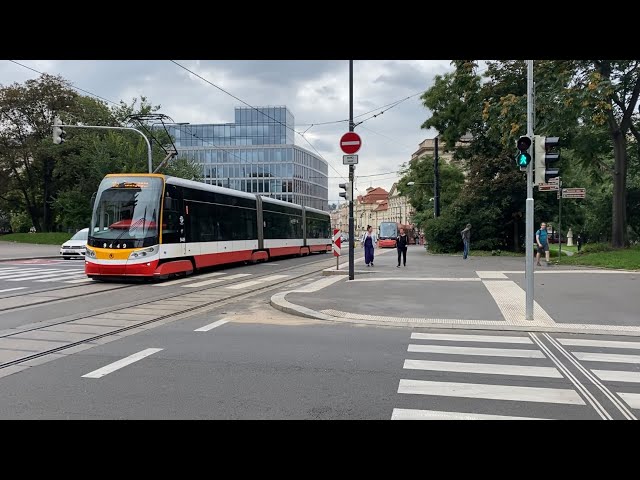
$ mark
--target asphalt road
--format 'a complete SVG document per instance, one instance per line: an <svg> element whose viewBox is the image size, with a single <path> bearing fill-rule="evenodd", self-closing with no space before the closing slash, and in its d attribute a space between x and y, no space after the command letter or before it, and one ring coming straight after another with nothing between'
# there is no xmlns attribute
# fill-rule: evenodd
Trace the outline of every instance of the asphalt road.
<svg viewBox="0 0 640 480"><path fill-rule="evenodd" d="M512 333L415 329L330 323L291 316L269 308L267 295L259 295L249 301L230 303L207 314L180 319L136 333L85 347L69 354L37 359L19 372L0 369L0 419L398 419L411 418L568 419L635 418L640 407L639 341L627 338Z"/></svg>
<svg viewBox="0 0 640 480"><path fill-rule="evenodd" d="M50 280L81 268L81 262L62 261L0 264L2 281L27 288L0 294L0 354L0 419L510 419L636 419L640 409L640 339L632 337L449 329L411 328L321 321L292 316L272 308L268 303L275 290L252 294L252 290L295 275L322 255L256 265L225 267L183 279L157 284L48 284L24 279L35 274L13 268L39 268L35 275L51 275ZM167 313L158 306L183 308L214 299L222 300L206 312L183 314L145 325L141 319ZM51 354L36 356L71 339L80 344ZM98 339L84 340L126 325L137 327ZM565 277L549 277L550 292ZM327 280L319 275L299 280L304 283ZM134 306L140 299L154 302L139 309ZM47 303L28 305L28 299L45 299ZM29 356L34 359L20 363L12 360ZM113 313L132 305L128 313ZM235 301L232 295L248 293Z"/></svg>

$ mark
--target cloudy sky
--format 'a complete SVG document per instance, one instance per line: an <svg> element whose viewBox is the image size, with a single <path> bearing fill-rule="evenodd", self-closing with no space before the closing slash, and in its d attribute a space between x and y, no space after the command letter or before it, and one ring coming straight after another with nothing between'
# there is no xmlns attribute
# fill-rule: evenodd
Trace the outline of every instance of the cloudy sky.
<svg viewBox="0 0 640 480"><path fill-rule="evenodd" d="M306 140L312 144L329 163L329 203L339 202L339 183L344 182L348 174L348 167L343 165L339 139L348 129L347 121L322 125L310 125L349 119L349 60L326 61L322 60L246 60L175 60L251 106L286 105L295 117L296 131L304 135L295 135L295 144L316 153ZM354 121L368 119L354 130L363 138L356 170L356 194L361 194L370 186L389 189L396 179L399 166L409 159L422 140L435 137L436 131L420 129L420 125L430 116L430 112L422 105L419 94L431 86L435 76L453 70L449 60L355 60L354 65ZM234 107L244 105L240 101L200 79L169 60L63 60L15 60L38 71L61 76L77 87L114 102L144 95L155 105L161 104L160 112L170 116L177 122L202 123L225 123L234 121ZM37 77L38 73L3 59L0 63L0 84L5 85ZM411 97L372 119L392 103Z"/></svg>

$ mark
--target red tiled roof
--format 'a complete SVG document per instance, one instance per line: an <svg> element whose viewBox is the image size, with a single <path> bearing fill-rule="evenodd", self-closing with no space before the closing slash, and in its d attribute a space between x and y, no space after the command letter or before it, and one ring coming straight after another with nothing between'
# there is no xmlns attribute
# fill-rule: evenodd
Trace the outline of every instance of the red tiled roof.
<svg viewBox="0 0 640 480"><path fill-rule="evenodd" d="M388 200L388 192L379 186L375 188L368 189L368 190L366 195L358 195L357 199L359 203L369 204L373 204L378 203L379 200Z"/></svg>

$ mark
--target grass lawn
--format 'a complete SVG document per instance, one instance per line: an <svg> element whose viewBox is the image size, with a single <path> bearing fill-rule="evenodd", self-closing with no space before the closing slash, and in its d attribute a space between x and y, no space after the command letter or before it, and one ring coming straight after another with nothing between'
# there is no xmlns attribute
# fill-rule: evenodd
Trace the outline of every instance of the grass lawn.
<svg viewBox="0 0 640 480"><path fill-rule="evenodd" d="M571 251L569 252L577 253L577 246L573 245L574 246L568 246L564 243L562 246L562 252ZM558 244L551 244L549 245L551 253L552 252L557 252L559 248Z"/></svg>
<svg viewBox="0 0 640 480"><path fill-rule="evenodd" d="M566 247L563 243L562 250L562 258L558 257L558 244L551 244L550 249L551 253L550 257L552 262L561 265L578 265L617 269L634 270L640 270L640 245L629 248L604 252L590 253L577 253L577 246ZM472 250L468 255L478 257L483 256L493 256L491 251L476 251ZM500 256L524 257L524 253L519 253L507 251L500 251ZM442 254L445 255L457 255L462 256L462 251L454 254ZM571 256L565 255L568 250L575 254ZM431 255L438 255L431 252L427 253Z"/></svg>
<svg viewBox="0 0 640 480"><path fill-rule="evenodd" d="M563 256L559 263L562 265L580 265L593 266L607 268L634 270L640 270L640 246L633 246L635 247L604 252L581 254L577 254L570 257Z"/></svg>
<svg viewBox="0 0 640 480"><path fill-rule="evenodd" d="M60 245L71 238L72 234L61 232L52 232L50 233L16 233L4 235L0 235L0 241L37 244L56 245Z"/></svg>

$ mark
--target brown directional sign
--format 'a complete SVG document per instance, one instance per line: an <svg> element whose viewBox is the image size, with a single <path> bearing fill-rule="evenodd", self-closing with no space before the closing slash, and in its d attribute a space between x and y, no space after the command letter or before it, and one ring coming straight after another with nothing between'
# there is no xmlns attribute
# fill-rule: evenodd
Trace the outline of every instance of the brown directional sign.
<svg viewBox="0 0 640 480"><path fill-rule="evenodd" d="M562 197L565 198L585 198L586 194L586 189L584 188L563 188L562 191Z"/></svg>
<svg viewBox="0 0 640 480"><path fill-rule="evenodd" d="M560 189L559 188L558 184L549 184L541 183L543 184L538 184L538 190L541 191L557 191Z"/></svg>

